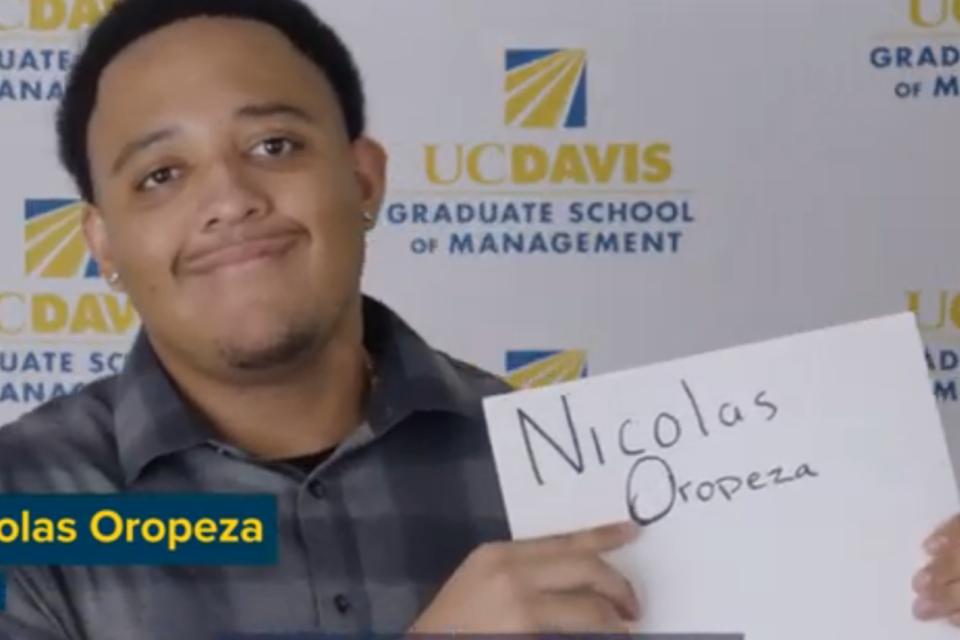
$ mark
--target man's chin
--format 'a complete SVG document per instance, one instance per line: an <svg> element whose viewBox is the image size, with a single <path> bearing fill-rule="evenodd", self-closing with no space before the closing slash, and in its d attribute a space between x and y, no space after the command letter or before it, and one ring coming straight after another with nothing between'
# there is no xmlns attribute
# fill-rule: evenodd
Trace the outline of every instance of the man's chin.
<svg viewBox="0 0 960 640"><path fill-rule="evenodd" d="M235 335L229 337L220 343L219 348L220 356L230 368L241 371L266 371L291 365L302 359L314 344L315 336L313 332L287 330L270 336L248 337L244 339Z"/></svg>

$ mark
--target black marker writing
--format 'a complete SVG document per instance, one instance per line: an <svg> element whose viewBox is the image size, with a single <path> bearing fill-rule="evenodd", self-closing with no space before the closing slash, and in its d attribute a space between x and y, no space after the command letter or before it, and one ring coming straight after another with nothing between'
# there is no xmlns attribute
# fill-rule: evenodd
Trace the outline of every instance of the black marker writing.
<svg viewBox="0 0 960 640"><path fill-rule="evenodd" d="M718 419L724 426L731 427L745 420L739 406L728 403L724 403L720 408L718 414Z"/></svg>
<svg viewBox="0 0 960 640"><path fill-rule="evenodd" d="M682 435L682 429L679 421L676 417L669 413L663 412L658 415L654 422L654 437L657 443L661 448L666 449L670 448L678 443ZM664 430L668 435L664 438ZM666 427L663 425L670 425Z"/></svg>
<svg viewBox="0 0 960 640"><path fill-rule="evenodd" d="M647 451L643 448L635 448L627 444L627 433L628 429L634 426L634 422L628 418L621 425L619 431L619 443L621 452L626 455L642 455Z"/></svg>
<svg viewBox="0 0 960 640"><path fill-rule="evenodd" d="M767 418L767 421L771 421L778 415L779 411L778 406L766 399L767 391L760 391L755 398L755 405L760 408L767 408L770 412Z"/></svg>
<svg viewBox="0 0 960 640"><path fill-rule="evenodd" d="M652 419L627 418L620 421L617 433L619 453L630 458L637 456L659 461L653 453L681 448L684 440L696 437L708 438L712 435L711 429L718 425L731 429L745 423L755 423L759 420L772 421L780 414L780 407L770 399L768 391L762 390L752 395L752 404L732 399L716 403L700 401L691 384L681 378L678 385L687 399L688 412L679 407L661 411ZM563 464L579 476L593 464L606 465L608 461L604 438L612 435L607 428L577 426L572 408L571 393L560 396L563 420L559 419L559 410L550 420L543 415L534 416L520 408L516 408L518 423L533 478L541 486L546 484L542 467L545 457L558 455ZM588 430L595 457L587 452L588 461L585 457L581 440L588 435L582 429ZM722 493L732 483L726 482L716 490ZM702 493L712 499L711 489L705 488ZM697 429L693 429L691 423L696 420Z"/></svg>
<svg viewBox="0 0 960 640"><path fill-rule="evenodd" d="M694 410L700 430L703 436L707 437L710 435L706 427L704 419L697 400L689 386L685 380L681 380L681 384Z"/></svg>
<svg viewBox="0 0 960 640"><path fill-rule="evenodd" d="M656 456L646 456L638 459L630 470L627 481L627 504L630 517L641 526L648 526L655 523L665 517L673 510L677 496L677 481L672 469L666 461Z"/></svg>
<svg viewBox="0 0 960 640"><path fill-rule="evenodd" d="M661 458L653 456L645 456L636 461L627 479L626 494L627 507L631 518L640 525L648 526L661 520L671 513L676 506L695 502L708 503L720 496L727 502L732 502L739 493L746 489L754 492L792 483L808 478L817 478L820 474L808 463L799 464L793 472L786 470L781 466L777 466L764 473L752 472L746 478L736 475L728 475L712 480L679 482L670 464Z"/></svg>
<svg viewBox="0 0 960 640"><path fill-rule="evenodd" d="M596 428L591 427L590 431L599 463L604 466L605 460L602 448Z"/></svg>
<svg viewBox="0 0 960 640"><path fill-rule="evenodd" d="M578 434L569 405L567 396L563 395L561 399L568 429L571 437L573 449L573 455L571 455L559 444L528 414L523 410L518 408L517 413L520 427L529 461L536 480L540 486L544 484L529 432L531 428L564 459L577 474L583 473L585 467Z"/></svg>

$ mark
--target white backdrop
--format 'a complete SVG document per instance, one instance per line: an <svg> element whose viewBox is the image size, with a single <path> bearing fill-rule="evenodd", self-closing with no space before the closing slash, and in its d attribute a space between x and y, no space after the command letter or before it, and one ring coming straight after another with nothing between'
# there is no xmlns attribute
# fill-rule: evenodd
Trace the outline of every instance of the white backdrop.
<svg viewBox="0 0 960 640"><path fill-rule="evenodd" d="M950 442L960 458L960 418L956 372L960 339L960 294L956 172L960 159L960 0L579 0L467 1L313 0L352 48L366 79L372 132L391 152L390 194L371 242L365 289L393 306L438 347L495 372L539 381L602 372L911 308L919 312ZM86 273L86 258L77 240L75 192L55 161L52 113L78 32L103 8L103 0L0 0L0 128L3 132L0 249L0 422L11 420L37 403L118 365L135 327L127 304ZM456 212L482 205L553 211L548 221L456 222ZM641 221L577 221L570 217L590 205L635 208ZM664 202L661 214L684 210L687 220L642 221L642 214ZM531 112L560 118L556 126L530 127L523 119Z"/></svg>

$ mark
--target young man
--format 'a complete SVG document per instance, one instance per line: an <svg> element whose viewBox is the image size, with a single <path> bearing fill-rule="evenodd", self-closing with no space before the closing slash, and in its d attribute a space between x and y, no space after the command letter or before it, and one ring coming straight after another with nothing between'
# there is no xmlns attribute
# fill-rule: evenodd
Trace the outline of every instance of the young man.
<svg viewBox="0 0 960 640"><path fill-rule="evenodd" d="M384 193L386 154L364 131L363 93L351 57L337 37L296 0L124 0L94 29L71 74L58 123L62 158L88 205L84 232L110 285L129 294L144 324L122 375L95 383L77 395L54 402L0 430L0 489L6 492L270 492L279 496L280 562L272 567L20 567L8 571L7 611L0 618L0 630L13 638L97 639L212 638L226 631L429 632L623 631L639 610L631 588L600 556L632 540L636 530L627 524L537 541L511 542L482 418L481 397L506 390L500 381L432 350L389 309L359 292L366 232L372 228ZM960 533L944 528L929 578L917 583L929 618L960 612Z"/></svg>

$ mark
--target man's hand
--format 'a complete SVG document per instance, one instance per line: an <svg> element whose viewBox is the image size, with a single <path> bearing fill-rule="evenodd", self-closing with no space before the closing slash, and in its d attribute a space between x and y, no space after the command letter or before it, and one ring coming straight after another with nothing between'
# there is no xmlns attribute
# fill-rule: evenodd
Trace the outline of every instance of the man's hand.
<svg viewBox="0 0 960 640"><path fill-rule="evenodd" d="M632 524L622 524L534 540L487 544L475 550L456 571L411 629L411 633L513 633L564 632L571 633L600 632L623 633L628 631L628 623L638 618L639 606L630 583L600 558L601 554L621 547L636 537L639 528Z"/></svg>
<svg viewBox="0 0 960 640"><path fill-rule="evenodd" d="M931 558L929 564L917 574L914 580L914 588L917 593L917 598L914 604L914 614L921 620L945 619L955 626L960 626L960 516L956 516L931 535L924 545Z"/></svg>

